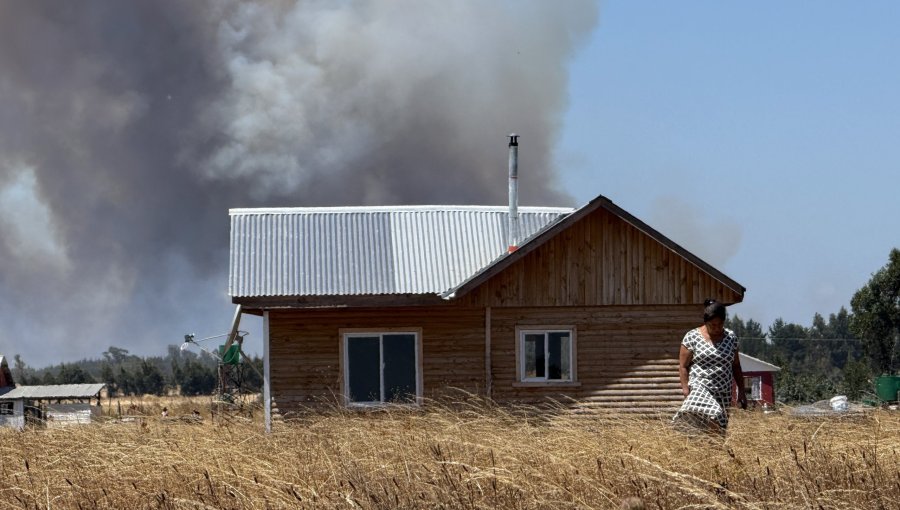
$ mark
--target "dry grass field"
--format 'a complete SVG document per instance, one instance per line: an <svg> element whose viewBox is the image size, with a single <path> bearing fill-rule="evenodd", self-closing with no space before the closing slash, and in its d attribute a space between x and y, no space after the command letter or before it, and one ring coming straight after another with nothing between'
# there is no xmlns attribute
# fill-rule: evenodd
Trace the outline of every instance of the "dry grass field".
<svg viewBox="0 0 900 510"><path fill-rule="evenodd" d="M781 414L735 413L727 438L689 437L673 430L665 419L595 417L540 413L528 408L499 408L481 402L431 406L424 412L396 410L361 413L338 410L312 412L295 421L276 424L271 435L264 434L260 415L251 420L211 420L207 402L201 424L177 418L203 403L149 400L139 403L147 419L124 423L113 419L83 427L0 432L0 508L160 508L164 509L237 508L495 508L528 509L608 508L613 509L735 508L900 509L900 412L876 411L862 417L796 418ZM162 405L170 406L170 419L159 418Z"/></svg>

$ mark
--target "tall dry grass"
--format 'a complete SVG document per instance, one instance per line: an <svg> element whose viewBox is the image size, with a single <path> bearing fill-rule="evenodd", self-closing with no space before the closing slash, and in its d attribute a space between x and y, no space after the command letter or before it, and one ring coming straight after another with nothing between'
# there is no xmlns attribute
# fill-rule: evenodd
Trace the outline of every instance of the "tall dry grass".
<svg viewBox="0 0 900 510"><path fill-rule="evenodd" d="M475 400L469 403L433 404L420 413L403 410L357 412L335 409L305 413L296 421L277 423L271 436L264 433L259 415L251 422L212 420L206 407L203 423L159 418L153 402L146 403L148 419L125 423L114 421L64 429L0 431L0 508L501 508L524 509L587 508L747 508L900 509L900 412L876 411L864 417L806 419L746 412L735 413L727 438L689 437L673 430L665 419L549 414L528 408L504 408Z"/></svg>

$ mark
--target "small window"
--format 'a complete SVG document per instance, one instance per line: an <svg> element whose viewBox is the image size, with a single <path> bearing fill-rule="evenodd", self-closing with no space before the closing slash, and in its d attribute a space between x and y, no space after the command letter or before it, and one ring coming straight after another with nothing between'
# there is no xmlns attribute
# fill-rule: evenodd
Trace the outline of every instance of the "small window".
<svg viewBox="0 0 900 510"><path fill-rule="evenodd" d="M416 403L420 395L419 389L421 377L419 373L419 335L415 332L386 332L384 333L348 333L344 335L344 358L345 390L347 402L351 404L406 403Z"/></svg>
<svg viewBox="0 0 900 510"><path fill-rule="evenodd" d="M519 380L523 382L573 382L573 330L567 329L553 330L519 330Z"/></svg>
<svg viewBox="0 0 900 510"><path fill-rule="evenodd" d="M749 400L762 400L762 380L761 376L744 376L744 387Z"/></svg>
<svg viewBox="0 0 900 510"><path fill-rule="evenodd" d="M4 403L0 403L0 415L6 416L13 415L13 403L11 402L2 402Z"/></svg>

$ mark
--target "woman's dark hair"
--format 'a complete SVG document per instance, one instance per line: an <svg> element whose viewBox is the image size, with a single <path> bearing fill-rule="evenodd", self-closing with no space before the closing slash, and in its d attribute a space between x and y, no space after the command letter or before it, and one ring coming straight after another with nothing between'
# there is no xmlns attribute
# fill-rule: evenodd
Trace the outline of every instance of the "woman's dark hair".
<svg viewBox="0 0 900 510"><path fill-rule="evenodd" d="M716 318L720 318L724 321L726 318L727 313L725 305L711 298L704 301L704 310L703 321L708 322Z"/></svg>

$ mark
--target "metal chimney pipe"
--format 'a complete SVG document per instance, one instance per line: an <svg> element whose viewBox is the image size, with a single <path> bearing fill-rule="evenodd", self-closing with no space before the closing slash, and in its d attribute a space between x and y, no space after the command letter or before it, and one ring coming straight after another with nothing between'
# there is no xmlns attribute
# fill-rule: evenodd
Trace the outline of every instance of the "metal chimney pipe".
<svg viewBox="0 0 900 510"><path fill-rule="evenodd" d="M511 253L518 249L519 234L518 215L518 188L517 177L518 155L518 135L514 133L509 135L509 204L508 227L508 252Z"/></svg>

